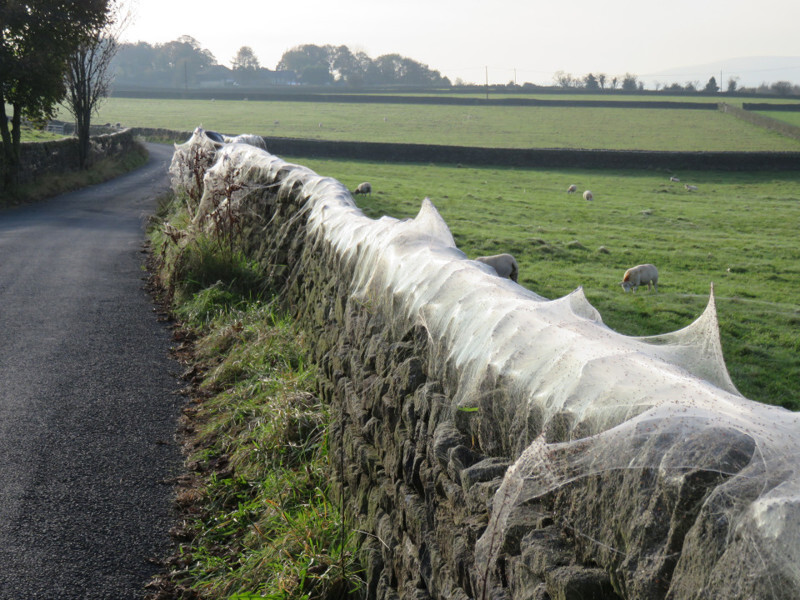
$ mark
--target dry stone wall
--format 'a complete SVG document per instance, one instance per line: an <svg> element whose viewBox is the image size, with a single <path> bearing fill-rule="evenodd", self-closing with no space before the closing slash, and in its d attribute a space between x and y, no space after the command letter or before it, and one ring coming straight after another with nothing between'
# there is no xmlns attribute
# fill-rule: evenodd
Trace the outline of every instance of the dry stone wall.
<svg viewBox="0 0 800 600"><path fill-rule="evenodd" d="M60 173L74 171L79 168L78 155L78 140L72 136L58 140L45 142L25 143L20 144L20 155L21 167L19 171L19 183L28 183L45 174ZM130 129L117 132L93 136L91 142L89 160L93 162L111 156L122 156L131 151L135 145L134 135Z"/></svg>
<svg viewBox="0 0 800 600"><path fill-rule="evenodd" d="M713 296L705 313L685 330L651 338L627 338L608 329L580 291L552 302L492 274L490 268L465 259L433 206L426 200L415 220L366 219L342 184L244 144L214 144L198 129L189 142L175 149L173 186L196 191L197 179L185 170L186 161L207 165L194 226L201 227L218 211L234 211L240 222L245 251L259 265L313 341L314 360L320 369L320 394L331 404L331 480L344 499L348 519L359 538L368 599L656 599L721 598L786 599L799 597L800 509L796 463L800 422L792 412L754 404L737 394L721 360Z"/></svg>

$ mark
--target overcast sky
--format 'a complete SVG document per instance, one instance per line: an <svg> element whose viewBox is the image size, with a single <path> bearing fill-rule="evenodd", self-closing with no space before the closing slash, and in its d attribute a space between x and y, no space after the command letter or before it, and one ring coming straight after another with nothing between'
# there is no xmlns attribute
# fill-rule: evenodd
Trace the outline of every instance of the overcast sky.
<svg viewBox="0 0 800 600"><path fill-rule="evenodd" d="M466 82L485 83L487 68L489 83L526 82L552 84L555 71L564 71L578 77L591 72L615 76L630 72L645 80L658 71L751 56L800 56L797 28L800 21L800 0L570 0L403 0L294 0L278 2L259 0L129 0L134 19L123 35L123 41L163 43L188 34L213 53L219 63L229 65L240 46L251 46L263 67L274 69L284 51L301 44L342 45L366 52L372 59L387 53L400 53L439 71L454 82L458 78Z"/></svg>

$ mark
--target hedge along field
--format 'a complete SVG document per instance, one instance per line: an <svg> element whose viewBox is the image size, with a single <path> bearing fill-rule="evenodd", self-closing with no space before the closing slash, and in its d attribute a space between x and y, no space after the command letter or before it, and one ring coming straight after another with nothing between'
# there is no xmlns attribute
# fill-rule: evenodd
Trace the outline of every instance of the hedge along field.
<svg viewBox="0 0 800 600"><path fill-rule="evenodd" d="M800 142L763 129L717 111L696 110L539 107L479 107L381 104L354 104L261 101L159 100L112 98L103 104L94 122L190 131L201 124L206 128L231 134L248 133L269 136L335 140L441 144L490 147L583 148L694 151L799 151ZM63 110L58 117L69 121L69 116Z"/></svg>
<svg viewBox="0 0 800 600"><path fill-rule="evenodd" d="M339 180L352 189L363 180L372 182L372 197L356 196L357 203L368 216L414 217L424 196L429 196L448 224L459 247L469 258L510 251L520 263L520 285L553 300L581 287L611 329L630 335L651 335L681 329L698 317L706 306L710 284L714 282L724 355L737 388L750 399L800 410L800 247L796 242L800 215L800 173L680 173L681 183L670 183L668 173L633 171L530 170L428 166L288 158ZM626 268L651 261L660 271L659 293L624 293L619 284ZM586 203L580 195L585 188L593 190L595 201ZM565 193L570 183L578 185L578 194ZM698 186L697 192L685 191L684 182Z"/></svg>

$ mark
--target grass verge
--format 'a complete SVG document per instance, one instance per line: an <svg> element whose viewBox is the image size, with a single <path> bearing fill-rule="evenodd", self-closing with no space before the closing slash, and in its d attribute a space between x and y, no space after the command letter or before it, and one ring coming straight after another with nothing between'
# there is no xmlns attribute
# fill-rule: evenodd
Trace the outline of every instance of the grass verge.
<svg viewBox="0 0 800 600"><path fill-rule="evenodd" d="M133 151L121 157L112 157L98 161L88 169L84 170L40 176L35 182L20 185L16 189L9 191L0 190L0 208L38 201L64 193L107 181L138 168L147 162L148 154L144 146L140 144L136 144Z"/></svg>
<svg viewBox="0 0 800 600"><path fill-rule="evenodd" d="M167 572L150 583L150 598L265 598L284 599L345 598L359 588L354 538L346 529L338 507L328 494L328 408L315 396L315 368L306 360L308 339L279 310L256 268L230 243L188 232L184 201L165 196L150 228L154 281L175 320L176 357L186 363L189 401L183 413L180 431L188 471L176 480L176 503L180 522L172 531L176 551L166 561Z"/></svg>

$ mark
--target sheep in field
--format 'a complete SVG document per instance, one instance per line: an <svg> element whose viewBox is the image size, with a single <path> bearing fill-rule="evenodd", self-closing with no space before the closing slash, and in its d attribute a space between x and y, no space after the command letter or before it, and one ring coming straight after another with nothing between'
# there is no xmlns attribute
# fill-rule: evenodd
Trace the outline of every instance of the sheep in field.
<svg viewBox="0 0 800 600"><path fill-rule="evenodd" d="M567 193L575 193L577 190L577 186L574 184L573 184L569 186L567 190Z"/></svg>
<svg viewBox="0 0 800 600"><path fill-rule="evenodd" d="M688 191L697 191L698 189L698 187L693 185L685 184L685 189Z"/></svg>
<svg viewBox="0 0 800 600"><path fill-rule="evenodd" d="M593 199L593 195L591 191L587 190L583 192L583 198L588 201L592 201Z"/></svg>
<svg viewBox="0 0 800 600"><path fill-rule="evenodd" d="M651 290L651 283L656 292L658 291L657 285L658 281L658 270L653 264L643 264L630 268L625 273L621 285L625 293L631 289L636 292L638 286L646 284Z"/></svg>
<svg viewBox="0 0 800 600"><path fill-rule="evenodd" d="M356 188L353 193L353 195L364 194L371 196L371 184L368 182L361 182Z"/></svg>
<svg viewBox="0 0 800 600"><path fill-rule="evenodd" d="M680 179L678 177L672 176L670 178L671 183L672 182L680 182Z"/></svg>
<svg viewBox="0 0 800 600"><path fill-rule="evenodd" d="M500 277L508 278L517 283L519 270L518 265L515 259L512 255L504 253L496 255L481 257L474 259L478 262L491 266Z"/></svg>

